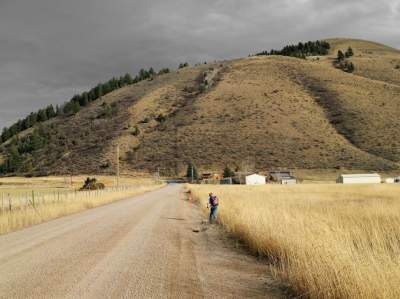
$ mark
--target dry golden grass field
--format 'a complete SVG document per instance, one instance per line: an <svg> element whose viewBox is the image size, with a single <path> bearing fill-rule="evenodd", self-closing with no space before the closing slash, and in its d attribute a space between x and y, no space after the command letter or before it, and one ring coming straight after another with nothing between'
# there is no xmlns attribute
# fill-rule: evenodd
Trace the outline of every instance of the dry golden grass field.
<svg viewBox="0 0 400 299"><path fill-rule="evenodd" d="M400 298L400 185L377 184L373 185L308 184L291 186L272 185L262 186L190 186L194 196L205 209L208 192L212 191L220 197L219 220L225 229L247 243L252 251L266 256L271 263L271 267L278 277L284 280L299 298L371 298Z"/></svg>
<svg viewBox="0 0 400 299"><path fill-rule="evenodd" d="M57 177L25 178L16 177L10 178L0 178L0 234L4 234L19 229L91 208L160 188L162 184L148 178L132 178L124 177L120 178L118 188L116 185L116 177L96 176L98 180L106 185L106 189L102 190L84 191L78 191L86 177L82 176L76 177Z"/></svg>

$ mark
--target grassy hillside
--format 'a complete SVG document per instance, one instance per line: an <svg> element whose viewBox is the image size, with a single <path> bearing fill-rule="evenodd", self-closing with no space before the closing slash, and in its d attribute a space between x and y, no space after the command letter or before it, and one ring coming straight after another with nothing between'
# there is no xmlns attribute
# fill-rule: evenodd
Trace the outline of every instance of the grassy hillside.
<svg viewBox="0 0 400 299"><path fill-rule="evenodd" d="M154 171L158 168L166 175L184 172L187 161L192 161L202 169L220 169L225 166L264 169L274 167L336 169L340 168L385 170L400 169L400 135L398 131L398 120L400 116L400 61L400 51L367 41L332 39L330 55L303 59L280 56L260 56L187 68L119 89L90 104L72 117L57 117L43 124L51 130L51 142L33 155L33 173L113 173L116 168L116 145L120 143L121 153L120 159L123 172L140 171ZM346 50L351 45L355 55L349 59L355 64L355 71L352 75L335 68L332 63L338 49Z"/></svg>

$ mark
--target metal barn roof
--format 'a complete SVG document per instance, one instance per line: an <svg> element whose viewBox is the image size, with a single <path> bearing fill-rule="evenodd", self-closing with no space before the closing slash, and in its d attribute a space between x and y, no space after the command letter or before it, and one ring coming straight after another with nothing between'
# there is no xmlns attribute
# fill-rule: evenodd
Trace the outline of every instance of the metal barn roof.
<svg viewBox="0 0 400 299"><path fill-rule="evenodd" d="M380 177L380 175L376 173L372 174L343 174L339 176L342 176L344 178L350 178L367 177Z"/></svg>
<svg viewBox="0 0 400 299"><path fill-rule="evenodd" d="M265 176L258 174L252 174L250 175L245 176L248 177L254 177L252 176L264 177L265 179Z"/></svg>

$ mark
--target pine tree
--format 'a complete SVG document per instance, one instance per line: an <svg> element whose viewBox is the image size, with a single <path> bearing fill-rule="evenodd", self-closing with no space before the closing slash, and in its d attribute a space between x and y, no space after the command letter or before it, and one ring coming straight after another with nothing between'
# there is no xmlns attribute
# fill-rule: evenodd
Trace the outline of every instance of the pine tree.
<svg viewBox="0 0 400 299"><path fill-rule="evenodd" d="M9 150L9 157L6 163L7 165L7 172L14 172L18 171L21 166L22 162L22 157L17 148L14 144Z"/></svg>
<svg viewBox="0 0 400 299"><path fill-rule="evenodd" d="M190 65L186 62L184 63L180 63L178 68L181 69L189 66Z"/></svg>
<svg viewBox="0 0 400 299"><path fill-rule="evenodd" d="M127 72L123 78L124 83L127 85L129 85L133 83L133 79L131 75L128 73Z"/></svg>
<svg viewBox="0 0 400 299"><path fill-rule="evenodd" d="M226 166L223 173L223 177L225 178L229 178L234 176L236 174L227 166Z"/></svg>
<svg viewBox="0 0 400 299"><path fill-rule="evenodd" d="M29 161L25 162L24 167L24 173L31 173L33 169L33 165L32 160L27 160Z"/></svg>
<svg viewBox="0 0 400 299"><path fill-rule="evenodd" d="M95 98L95 99L99 99L100 98L104 95L103 92L103 88L102 84L98 84L95 88L94 90Z"/></svg>
<svg viewBox="0 0 400 299"><path fill-rule="evenodd" d="M105 117L111 117L113 113L113 109L112 108L108 103L104 103L103 105L103 109L104 109L103 113Z"/></svg>
<svg viewBox="0 0 400 299"><path fill-rule="evenodd" d="M75 113L77 113L80 109L81 108L79 102L73 102L72 108L72 112Z"/></svg>
<svg viewBox="0 0 400 299"><path fill-rule="evenodd" d="M337 55L337 59L339 62L344 60L345 57L342 51L340 50L339 50Z"/></svg>
<svg viewBox="0 0 400 299"><path fill-rule="evenodd" d="M104 95L112 91L111 87L110 82L105 82L107 83L102 84L102 95Z"/></svg>
<svg viewBox="0 0 400 299"><path fill-rule="evenodd" d="M169 68L165 68L161 69L158 73L160 75L170 73L170 72Z"/></svg>
<svg viewBox="0 0 400 299"><path fill-rule="evenodd" d="M353 49L350 47L349 47L346 52L345 55L346 58L352 57L354 54Z"/></svg>
<svg viewBox="0 0 400 299"><path fill-rule="evenodd" d="M63 115L64 112L62 108L58 105L56 107L56 115L59 116Z"/></svg>
<svg viewBox="0 0 400 299"><path fill-rule="evenodd" d="M191 182L196 181L198 178L198 174L197 169L193 163L191 161L188 165L187 169L186 176Z"/></svg>
<svg viewBox="0 0 400 299"><path fill-rule="evenodd" d="M48 119L50 119L56 116L56 113L54 109L53 105L50 105L46 107L46 112Z"/></svg>
<svg viewBox="0 0 400 299"><path fill-rule="evenodd" d="M150 77L154 77L156 74L153 68L151 67L148 72L150 76Z"/></svg>
<svg viewBox="0 0 400 299"><path fill-rule="evenodd" d="M150 76L149 72L144 69L142 69L139 71L138 80L140 81L148 79Z"/></svg>
<svg viewBox="0 0 400 299"><path fill-rule="evenodd" d="M80 101L79 102L80 106L84 107L88 105L89 103L89 97L87 92L86 92L82 93L82 94L80 98Z"/></svg>
<svg viewBox="0 0 400 299"><path fill-rule="evenodd" d="M77 113L80 109L80 105L79 102L71 101L65 104L63 108L63 112L66 114L73 114Z"/></svg>
<svg viewBox="0 0 400 299"><path fill-rule="evenodd" d="M47 117L46 110L42 109L38 111L37 121L39 122L43 122L47 120L48 119Z"/></svg>
<svg viewBox="0 0 400 299"><path fill-rule="evenodd" d="M38 130L34 130L34 131L31 137L30 135L31 149L32 147L31 152L39 149L43 146L44 142L44 141L41 137Z"/></svg>
<svg viewBox="0 0 400 299"><path fill-rule="evenodd" d="M3 129L0 139L1 139L1 143L2 143L9 139L10 137L9 130L7 128L3 128Z"/></svg>
<svg viewBox="0 0 400 299"><path fill-rule="evenodd" d="M90 90L88 94L88 98L89 102L91 102L95 100L96 100L96 93L94 88Z"/></svg>
<svg viewBox="0 0 400 299"><path fill-rule="evenodd" d="M348 62L346 65L346 71L350 73L354 72L354 70L355 68L353 63L352 62Z"/></svg>

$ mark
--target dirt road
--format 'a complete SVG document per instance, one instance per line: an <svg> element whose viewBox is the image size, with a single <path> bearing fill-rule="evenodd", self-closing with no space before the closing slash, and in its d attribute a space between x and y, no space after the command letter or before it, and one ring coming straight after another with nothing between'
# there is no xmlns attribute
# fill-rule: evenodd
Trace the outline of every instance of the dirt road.
<svg viewBox="0 0 400 299"><path fill-rule="evenodd" d="M184 200L181 186L174 185L136 197L52 221L0 237L0 298L279 298L279 292L274 286L268 272L268 267L235 247L216 227L209 227L201 223L203 217L197 207ZM197 229L201 230L197 233L192 231Z"/></svg>

